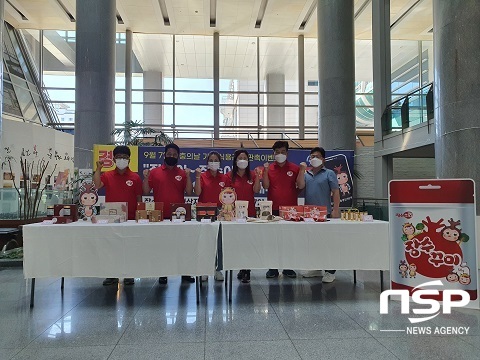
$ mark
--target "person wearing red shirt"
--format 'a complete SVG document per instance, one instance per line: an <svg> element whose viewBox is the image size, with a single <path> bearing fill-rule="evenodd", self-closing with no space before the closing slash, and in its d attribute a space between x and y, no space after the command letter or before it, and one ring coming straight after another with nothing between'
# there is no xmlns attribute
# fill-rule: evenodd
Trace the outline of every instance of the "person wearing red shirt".
<svg viewBox="0 0 480 360"><path fill-rule="evenodd" d="M279 215L279 206L294 206L298 205L298 188L297 179L300 169L297 165L287 161L289 145L287 141L276 141L272 147L276 161L271 165L267 163L264 164L263 183L263 188L268 191L267 199L272 201L272 210L274 215ZM269 269L266 274L266 278L274 278L279 276L278 269ZM284 269L282 273L286 276L292 278L296 278L296 274L294 270Z"/></svg>
<svg viewBox="0 0 480 360"><path fill-rule="evenodd" d="M195 193L199 196L198 203L216 203L218 207L221 206L219 195L222 190L226 185L227 181L227 176L218 171L221 165L221 158L219 153L215 151L211 151L207 157L207 171L203 172L198 167L195 172L196 178L194 189ZM218 251L217 254L217 264L214 278L218 281L223 281L224 279L222 272L220 271L222 267L221 259L222 243L219 236L217 246ZM208 277L202 275L202 280L205 281Z"/></svg>
<svg viewBox="0 0 480 360"><path fill-rule="evenodd" d="M237 200L249 201L248 210L248 217L255 217L255 203L254 194L260 192L260 176L258 168L256 172L250 171L249 155L247 151L243 149L239 149L235 151L233 159L233 170L227 174L228 181L227 186L234 188L237 196ZM250 281L250 270L243 269L237 274L237 278L242 280L242 282L247 283Z"/></svg>
<svg viewBox="0 0 480 360"><path fill-rule="evenodd" d="M143 184L143 194L148 196L153 188L154 202L164 202L164 218L169 219L171 216L171 203L185 203L184 194L186 190L187 196L192 194L193 187L190 175L191 170L187 168L184 170L177 166L180 150L176 144L172 143L165 146L165 156L163 165L151 170L145 169L143 172L144 177ZM182 280L194 282L194 278L190 276L182 276ZM167 284L167 277L159 277L159 284Z"/></svg>
<svg viewBox="0 0 480 360"><path fill-rule="evenodd" d="M105 187L106 193L105 197L107 202L127 202L128 206L128 219L134 221L137 202L141 201L142 191L142 184L139 174L132 172L129 168L129 164L131 152L127 146L118 146L113 149L113 154L116 166L114 170L101 173L101 169L103 168L104 162L101 160L96 163L97 167L93 177L94 184L97 189ZM104 280L103 285L110 285L118 283L118 278L108 278ZM134 278L124 278L124 285L130 285L134 284Z"/></svg>

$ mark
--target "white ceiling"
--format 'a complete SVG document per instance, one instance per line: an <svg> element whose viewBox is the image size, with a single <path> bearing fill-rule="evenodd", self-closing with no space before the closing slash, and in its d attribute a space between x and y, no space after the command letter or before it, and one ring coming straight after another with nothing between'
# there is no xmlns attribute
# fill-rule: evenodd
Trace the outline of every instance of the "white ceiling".
<svg viewBox="0 0 480 360"><path fill-rule="evenodd" d="M176 74L181 77L212 78L213 46L211 35L215 32L220 33L220 77L256 80L256 57L257 37L260 37L260 61L261 77L268 72L279 71L285 73L287 79L297 77L297 36L305 35L305 59L306 79L316 78L317 62L316 33L317 29L315 9L303 31L298 29L315 0L269 0L260 29L254 27L262 0L217 0L216 27L210 27L210 0L165 0L171 26L165 26L158 0L117 0L117 10L125 24L117 24L117 31L122 32L130 28L134 33L133 50L144 70L161 71L167 76L173 74L172 53L173 55L172 34L176 35L175 49L176 53ZM16 10L6 2L5 19L17 28L32 29L75 30L75 22L71 22L57 0L9 0L28 20L22 19ZM391 0L391 24L396 23L391 32L392 40L410 40L409 48L414 41L433 39L429 30L433 27L432 0ZM358 15L355 21L356 53L356 68L357 80L370 81L372 76L371 62L372 0L354 0L354 12ZM393 51L392 69L406 56L401 46L395 45L400 51ZM59 0L72 15L76 18L76 0ZM47 45L52 53L56 51L52 43L47 41Z"/></svg>

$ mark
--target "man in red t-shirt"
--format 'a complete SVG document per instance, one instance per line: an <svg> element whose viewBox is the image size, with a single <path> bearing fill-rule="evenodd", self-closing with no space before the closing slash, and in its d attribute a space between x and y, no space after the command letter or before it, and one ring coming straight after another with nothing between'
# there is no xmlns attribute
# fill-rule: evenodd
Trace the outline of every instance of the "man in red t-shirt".
<svg viewBox="0 0 480 360"><path fill-rule="evenodd" d="M297 177L300 169L297 165L287 161L289 145L287 141L276 141L272 147L276 161L272 164L264 163L263 188L268 191L267 199L272 201L272 210L274 215L279 215L279 206L294 206L298 205L298 194ZM269 269L266 274L266 278L274 278L279 276L278 269ZM291 278L295 278L296 274L294 270L284 269L283 274Z"/></svg>
<svg viewBox="0 0 480 360"><path fill-rule="evenodd" d="M164 165L150 170L144 170L143 191L144 195L149 195L152 188L155 202L164 202L164 218L169 219L171 216L171 203L185 203L184 195L186 190L187 195L192 195L193 186L190 175L191 170L187 168L184 170L177 166L180 153L179 147L175 143L171 143L165 146ZM159 284L167 284L167 277L159 277ZM189 276L182 276L182 280L194 282L194 278Z"/></svg>
<svg viewBox="0 0 480 360"><path fill-rule="evenodd" d="M127 202L128 208L128 219L134 221L137 202L141 201L142 193L142 182L139 175L129 169L129 164L131 152L127 146L117 146L113 151L116 169L102 173L103 161L101 160L96 163L97 166L93 178L94 183L97 189L105 187L106 193L106 202ZM110 285L118 282L118 278L108 278L104 280L103 285ZM134 284L134 278L124 278L124 285L130 285Z"/></svg>

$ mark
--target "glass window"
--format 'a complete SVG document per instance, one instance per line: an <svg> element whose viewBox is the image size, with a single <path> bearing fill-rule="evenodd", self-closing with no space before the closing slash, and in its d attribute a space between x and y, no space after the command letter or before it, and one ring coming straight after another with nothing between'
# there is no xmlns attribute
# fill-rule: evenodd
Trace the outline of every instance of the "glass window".
<svg viewBox="0 0 480 360"><path fill-rule="evenodd" d="M19 103L12 84L10 82L4 81L3 84L4 95L3 100L3 112L13 115L17 116L22 117L22 114Z"/></svg>

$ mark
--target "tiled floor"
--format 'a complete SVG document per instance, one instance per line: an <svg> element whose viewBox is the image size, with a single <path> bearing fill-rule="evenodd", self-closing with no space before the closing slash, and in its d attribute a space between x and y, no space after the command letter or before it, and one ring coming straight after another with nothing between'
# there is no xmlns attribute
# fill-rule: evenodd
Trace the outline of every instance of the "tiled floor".
<svg viewBox="0 0 480 360"><path fill-rule="evenodd" d="M35 308L29 309L30 284L23 279L22 268L0 268L0 359L256 359L288 360L297 359L469 359L480 359L480 310L458 309L450 315L440 315L420 326L470 326L469 336L408 335L404 332L381 332L388 329L406 329L410 324L406 315L401 315L399 303L390 302L391 314L379 315L379 296L380 292L378 272L362 271L357 273L357 284L353 283L352 272L338 271L335 283L321 284L321 278L265 279L265 271L253 271L251 284L242 284L235 279L233 287L233 303L228 305L223 284L209 279L208 285L202 288L200 306L195 305L195 284L182 284L179 277L169 279L168 285L158 285L156 279L137 279L134 286L102 286L102 279L66 279L63 297L60 288L60 279L38 279L36 287Z"/></svg>

